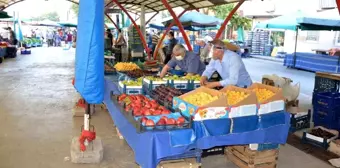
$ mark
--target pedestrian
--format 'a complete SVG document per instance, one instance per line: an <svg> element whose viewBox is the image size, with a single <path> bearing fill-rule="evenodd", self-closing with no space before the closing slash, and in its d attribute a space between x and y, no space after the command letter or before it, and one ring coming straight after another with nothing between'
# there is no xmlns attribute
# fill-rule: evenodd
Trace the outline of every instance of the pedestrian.
<svg viewBox="0 0 340 168"><path fill-rule="evenodd" d="M167 47L166 57L164 63L165 64L167 64L171 59L174 46L176 45L178 41L174 38L174 33L175 32L171 31L168 33L168 37L169 43Z"/></svg>
<svg viewBox="0 0 340 168"><path fill-rule="evenodd" d="M9 35L9 41L11 45L17 45L18 41L16 38L16 36L15 32L10 28L12 27L8 27Z"/></svg>

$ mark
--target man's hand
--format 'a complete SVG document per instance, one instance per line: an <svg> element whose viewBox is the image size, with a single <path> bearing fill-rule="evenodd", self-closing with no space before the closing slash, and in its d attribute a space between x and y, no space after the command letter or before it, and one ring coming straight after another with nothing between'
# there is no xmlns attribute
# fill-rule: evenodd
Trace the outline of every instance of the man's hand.
<svg viewBox="0 0 340 168"><path fill-rule="evenodd" d="M220 82L206 82L206 83L205 87L210 88L212 89L216 87L220 87L221 86Z"/></svg>
<svg viewBox="0 0 340 168"><path fill-rule="evenodd" d="M200 83L201 86L205 86L208 81L207 82L207 77L205 76L201 76Z"/></svg>

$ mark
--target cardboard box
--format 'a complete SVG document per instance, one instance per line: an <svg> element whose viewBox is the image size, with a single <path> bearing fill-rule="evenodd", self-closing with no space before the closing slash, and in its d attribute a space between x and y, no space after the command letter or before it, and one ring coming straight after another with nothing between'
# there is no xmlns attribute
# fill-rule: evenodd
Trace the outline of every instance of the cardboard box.
<svg viewBox="0 0 340 168"><path fill-rule="evenodd" d="M331 141L329 146L328 151L329 151L339 156L340 156L340 140L335 140Z"/></svg>
<svg viewBox="0 0 340 168"><path fill-rule="evenodd" d="M239 102L235 104L229 104L228 102L228 106L230 110L229 113L229 118L239 117L246 116L256 115L257 113L257 104L258 104L256 95L253 91L242 88L241 88L231 85L228 86L220 90L220 93L221 91L224 95L228 90L231 91L244 92L250 95L248 96Z"/></svg>
<svg viewBox="0 0 340 168"><path fill-rule="evenodd" d="M180 109L184 115L188 117L191 116L195 116L196 112L199 108L202 110L205 109L208 111L221 111L220 115L214 117L220 118L226 115L227 115L226 106L227 108L227 100L224 94L216 90L210 89L205 87L201 87L199 88L194 90L178 97L174 97L173 100L173 108L176 109ZM189 103L183 100L184 97L194 94L198 93L199 92L204 92L213 96L217 96L220 97L216 100L205 105L200 107L195 105ZM213 116L207 116L208 114L202 114L200 115L204 115L207 117L203 117L207 119L211 117Z"/></svg>
<svg viewBox="0 0 340 168"><path fill-rule="evenodd" d="M260 102L258 101L260 107L258 111L258 115L266 114L270 113L284 110L285 108L284 95L283 97L282 89L275 87L267 85L256 83L255 83L248 88L246 89L252 90L256 88L261 88L269 90L275 93L274 94L274 95L263 102Z"/></svg>

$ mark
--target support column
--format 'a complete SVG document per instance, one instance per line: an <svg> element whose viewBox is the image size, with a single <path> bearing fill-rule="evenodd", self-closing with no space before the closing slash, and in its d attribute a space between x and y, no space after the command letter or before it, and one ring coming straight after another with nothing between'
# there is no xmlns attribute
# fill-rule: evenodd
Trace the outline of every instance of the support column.
<svg viewBox="0 0 340 168"><path fill-rule="evenodd" d="M224 21L217 33L215 39L219 39L221 35L225 29L227 24L231 19L234 14L243 3L246 0L240 0L238 3L232 10Z"/></svg>
<svg viewBox="0 0 340 168"><path fill-rule="evenodd" d="M173 18L179 29L182 35L187 46L189 51L192 51L193 50L189 40L186 34L183 26L176 15L172 9L172 7L168 4L167 0L161 0L165 7L166 7Z"/></svg>
<svg viewBox="0 0 340 168"><path fill-rule="evenodd" d="M149 59L150 59L151 55L150 54L149 49L146 42L145 38L144 38L142 33L138 26L134 20L124 7L117 1L119 0L112 0L121 10L125 12L125 13L129 18L133 24L137 31L141 39L144 49L145 49Z"/></svg>
<svg viewBox="0 0 340 168"><path fill-rule="evenodd" d="M163 34L158 43L154 52L154 60L156 60L158 52L159 49L165 38L165 37L167 34L175 24L174 20L167 28L165 32ZM182 10L182 14L181 12L178 16L179 19L187 10L186 8L183 12Z"/></svg>
<svg viewBox="0 0 340 168"><path fill-rule="evenodd" d="M146 39L146 32L145 17L145 6L143 5L141 5L141 10L140 23L140 27L144 38Z"/></svg>

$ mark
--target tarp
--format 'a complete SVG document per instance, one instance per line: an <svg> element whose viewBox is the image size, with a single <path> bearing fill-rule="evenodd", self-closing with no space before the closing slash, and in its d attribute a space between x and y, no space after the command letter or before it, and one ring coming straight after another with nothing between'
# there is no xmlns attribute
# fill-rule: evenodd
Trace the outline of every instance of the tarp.
<svg viewBox="0 0 340 168"><path fill-rule="evenodd" d="M58 22L58 24L64 27L77 27L77 23L75 22L65 21L62 21Z"/></svg>
<svg viewBox="0 0 340 168"><path fill-rule="evenodd" d="M304 13L299 10L299 11L290 14L284 15L274 18L262 23L257 24L255 28L266 29L274 29L295 30L299 29L304 30L340 30L340 16L331 18L323 16L321 16L317 13L313 14L308 14Z"/></svg>
<svg viewBox="0 0 340 168"><path fill-rule="evenodd" d="M14 25L15 26L15 30L14 28L16 35L16 39L19 41L23 41L23 37L22 28L21 21L20 17L17 17Z"/></svg>
<svg viewBox="0 0 340 168"><path fill-rule="evenodd" d="M47 20L32 22L28 24L30 24L36 26L46 26L57 27L61 27L61 25L56 22L46 19Z"/></svg>
<svg viewBox="0 0 340 168"><path fill-rule="evenodd" d="M179 19L179 20L185 28L185 26L209 27L216 27L217 25L221 25L222 22L223 24L223 20L215 17L214 16L206 15L202 13L196 12L190 12L186 13L182 16ZM170 25L173 21L173 19L171 19L164 22L163 23L165 26Z"/></svg>
<svg viewBox="0 0 340 168"><path fill-rule="evenodd" d="M216 30L220 28L219 24L218 26L209 27L205 27L191 26L184 26L185 31L186 30L193 31L208 30ZM160 30L165 30L168 28L162 25L163 24L152 23L148 25L150 26L148 27ZM171 29L171 30L178 31L179 31L179 28L177 26L173 26Z"/></svg>
<svg viewBox="0 0 340 168"><path fill-rule="evenodd" d="M88 1L80 1L79 8L77 39L77 43L75 69L75 88L87 102L91 104L95 104L102 103L104 94L104 27L104 0Z"/></svg>

